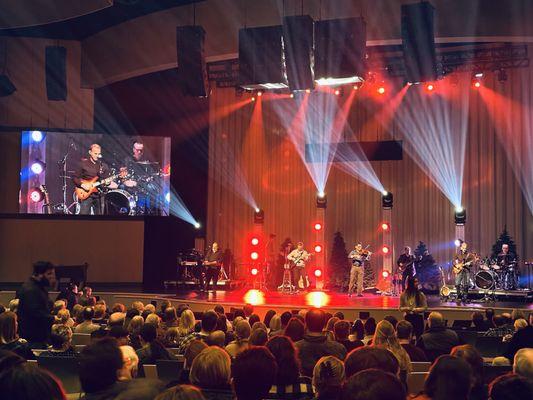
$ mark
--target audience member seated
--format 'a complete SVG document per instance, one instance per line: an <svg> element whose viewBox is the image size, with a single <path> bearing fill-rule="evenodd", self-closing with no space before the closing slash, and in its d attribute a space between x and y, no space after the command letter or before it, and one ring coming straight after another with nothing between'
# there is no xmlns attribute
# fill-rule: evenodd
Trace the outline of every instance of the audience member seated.
<svg viewBox="0 0 533 400"><path fill-rule="evenodd" d="M71 328L73 328L75 324L74 320L72 319L70 315L70 311L67 309L62 309L64 310L59 310L56 316L55 320L55 324L58 324L67 326Z"/></svg>
<svg viewBox="0 0 533 400"><path fill-rule="evenodd" d="M140 315L136 315L131 321L128 327L128 330L130 339L130 343L132 347L136 350L140 349L142 346L140 340L140 330L144 324L144 320Z"/></svg>
<svg viewBox="0 0 533 400"><path fill-rule="evenodd" d="M71 314L72 317L75 323L75 325L80 323L81 321L82 323L82 319L81 315L84 308L85 307L80 304L76 304L73 308Z"/></svg>
<svg viewBox="0 0 533 400"><path fill-rule="evenodd" d="M162 341L165 347L176 348L178 347L181 339L180 339L178 327L170 327L172 328L169 328L165 331L165 335Z"/></svg>
<svg viewBox="0 0 533 400"><path fill-rule="evenodd" d="M70 358L74 358L79 357L72 345L72 331L69 327L62 325L57 324L52 326L50 341L52 346L51 349L45 351L40 353L39 357L53 357Z"/></svg>
<svg viewBox="0 0 533 400"><path fill-rule="evenodd" d="M372 346L379 347L389 350L398 360L400 368L400 373L404 376L412 371L411 360L405 349L401 346L396 335L394 328L390 322L386 320L383 320L378 323L373 340Z"/></svg>
<svg viewBox="0 0 533 400"><path fill-rule="evenodd" d="M268 327L270 326L270 321L275 314L276 316L276 311L275 311L271 309L266 312L264 317L263 322L267 328Z"/></svg>
<svg viewBox="0 0 533 400"><path fill-rule="evenodd" d="M13 312L16 313L17 313L19 304L19 299L17 298L10 300L8 304L8 310Z"/></svg>
<svg viewBox="0 0 533 400"><path fill-rule="evenodd" d="M185 351L184 358L185 359L183 368L181 373L178 379L178 384L190 384L189 376L190 370L195 358L205 349L209 346L203 341L199 340L192 340Z"/></svg>
<svg viewBox="0 0 533 400"><path fill-rule="evenodd" d="M364 337L360 340L366 345L370 344L372 340L375 333L376 326L376 322L374 318L370 316L364 323Z"/></svg>
<svg viewBox="0 0 533 400"><path fill-rule="evenodd" d="M94 306L94 316L92 321L94 324L103 325L107 325L108 321L106 317L106 306L102 304L99 304Z"/></svg>
<svg viewBox="0 0 533 400"><path fill-rule="evenodd" d="M131 308L127 310L125 316L124 327L126 327L126 329L129 329L129 326L132 320L135 316L141 316L141 314L137 309ZM144 318L142 318L143 320L144 323Z"/></svg>
<svg viewBox="0 0 533 400"><path fill-rule="evenodd" d="M94 309L90 307L86 307L81 311L81 316L82 322L77 325L74 329L74 333L80 333L89 334L94 331L100 328L100 325L94 324L92 321L94 314Z"/></svg>
<svg viewBox="0 0 533 400"><path fill-rule="evenodd" d="M179 334L180 338L184 338L185 336L189 335L194 331L194 327L196 323L194 314L191 309L187 309L182 312L179 320L178 329Z"/></svg>
<svg viewBox="0 0 533 400"><path fill-rule="evenodd" d="M51 374L45 370L27 363L21 363L1 371L0 376L0 381L1 395L2 399L17 400L31 400L35 399L50 400L66 400L67 398L61 383Z"/></svg>
<svg viewBox="0 0 533 400"><path fill-rule="evenodd" d="M284 334L283 329L282 319L283 313L282 316L275 314L271 319L269 325L269 335L270 337L282 335ZM289 322L288 320L287 323Z"/></svg>
<svg viewBox="0 0 533 400"><path fill-rule="evenodd" d="M300 319L293 317L289 321L285 328L284 335L290 337L293 342L295 343L303 339L305 332L305 325Z"/></svg>
<svg viewBox="0 0 533 400"><path fill-rule="evenodd" d="M115 312L110 315L108 319L108 327L119 326L124 326L125 324L125 314L120 312Z"/></svg>
<svg viewBox="0 0 533 400"><path fill-rule="evenodd" d="M159 395L153 400L206 400L202 393L200 389L190 385L179 385L172 387Z"/></svg>
<svg viewBox="0 0 533 400"><path fill-rule="evenodd" d="M494 380L493 380L489 386L489 394L491 400L514 400L533 399L533 382L525 377L514 374L507 374L498 377Z"/></svg>
<svg viewBox="0 0 533 400"><path fill-rule="evenodd" d="M79 304L85 307L88 306L94 305L92 301L94 298L92 295L92 288L88 286L85 286L82 291L82 293L80 297L79 296L78 304Z"/></svg>
<svg viewBox="0 0 533 400"><path fill-rule="evenodd" d="M233 400L233 393L231 389L231 360L228 354L222 349L214 345L203 350L197 355L192 364L189 376L190 382L201 389L204 396L207 400L211 399L215 400L222 399Z"/></svg>
<svg viewBox="0 0 533 400"><path fill-rule="evenodd" d="M324 332L331 332L331 339L334 340L335 340L334 333L334 324L341 320L337 317L333 317L333 316L328 319L327 320L326 326L324 330Z"/></svg>
<svg viewBox="0 0 533 400"><path fill-rule="evenodd" d="M514 332L514 328L507 325L508 318L502 315L496 315L493 319L495 327L489 329L483 336L498 337L502 338L507 335L512 335Z"/></svg>
<svg viewBox="0 0 533 400"><path fill-rule="evenodd" d="M66 300L62 299L58 299L60 300L56 300L53 305L52 312L51 310L52 315L56 316L59 311L67 309L66 304Z"/></svg>
<svg viewBox="0 0 533 400"><path fill-rule="evenodd" d="M513 322L519 319L526 319L526 315L524 311L525 310L517 309L513 309L512 313L511 314L511 318Z"/></svg>
<svg viewBox="0 0 533 400"><path fill-rule="evenodd" d="M395 316L389 315L388 315L383 318L383 319L387 321L395 328L398 322L398 320Z"/></svg>
<svg viewBox="0 0 533 400"><path fill-rule="evenodd" d="M314 308L307 312L305 318L307 331L303 339L295 344L298 350L301 363L302 374L306 376L311 377L316 363L322 356L332 355L344 361L346 354L346 348L341 344L334 341L329 341L323 332L325 324L325 314L323 310Z"/></svg>
<svg viewBox="0 0 533 400"><path fill-rule="evenodd" d="M121 303L115 303L111 308L111 313L115 313L117 312L122 313L126 313L127 310L125 305Z"/></svg>
<svg viewBox="0 0 533 400"><path fill-rule="evenodd" d="M389 373L376 369L364 370L350 377L344 385L342 399L345 400L406 400L406 392L404 386L394 374Z"/></svg>
<svg viewBox="0 0 533 400"><path fill-rule="evenodd" d="M35 359L35 357L31 350L29 343L18 336L18 329L17 314L10 311L6 311L0 314L0 350L5 350L13 352L26 359Z"/></svg>
<svg viewBox="0 0 533 400"><path fill-rule="evenodd" d="M184 337L180 342L179 351L178 349L179 354L184 354L185 350L190 342L195 339L206 340L209 336L216 328L218 318L217 314L213 311L208 311L203 314L201 322L201 328L200 332L192 332L188 335Z"/></svg>
<svg viewBox="0 0 533 400"><path fill-rule="evenodd" d="M131 307L137 309L141 314L144 310L144 304L140 301L134 301L133 303L132 301Z"/></svg>
<svg viewBox="0 0 533 400"><path fill-rule="evenodd" d="M66 307L70 310L72 310L73 306L78 303L78 287L76 284L72 283L68 283L59 293L56 298L56 300L65 300L66 304Z"/></svg>
<svg viewBox="0 0 533 400"><path fill-rule="evenodd" d="M497 356L499 357L494 357L491 364L493 366L511 366L511 364L510 360L503 356Z"/></svg>
<svg viewBox="0 0 533 400"><path fill-rule="evenodd" d="M447 399L454 400L468 400L473 380L471 367L466 361L461 358L448 355L441 355L431 367L427 378L424 385L424 391L413 399L422 400L430 399L433 400Z"/></svg>
<svg viewBox="0 0 533 400"><path fill-rule="evenodd" d="M136 352L139 358L139 375L144 376L143 364L155 364L157 360L170 360L175 359L157 338L157 328L152 324L144 324L140 332L141 343L143 347Z"/></svg>
<svg viewBox="0 0 533 400"><path fill-rule="evenodd" d="M122 354L123 360L123 366L119 373L118 381L128 381L133 379L137 376L138 372L139 364L139 358L132 346L126 345L120 345L120 349Z"/></svg>
<svg viewBox="0 0 533 400"><path fill-rule="evenodd" d="M264 346L267 342L269 338L268 339L268 334L266 330L261 328L253 330L250 336L249 343L250 346ZM256 324L253 325L257 325L257 322Z"/></svg>
<svg viewBox="0 0 533 400"><path fill-rule="evenodd" d="M274 357L266 347L252 347L240 353L233 362L233 386L236 397L236 400L263 400L268 394L273 384L274 386L277 373L277 365Z"/></svg>
<svg viewBox="0 0 533 400"><path fill-rule="evenodd" d="M249 339L251 332L251 328L247 320L240 320L237 324L235 328L236 339L227 345L225 349L232 358L234 358L241 352L248 348L249 344Z"/></svg>
<svg viewBox="0 0 533 400"><path fill-rule="evenodd" d="M254 306L251 304L245 304L243 307L242 311L244 312L244 317L248 320L253 313L254 311Z"/></svg>
<svg viewBox="0 0 533 400"><path fill-rule="evenodd" d="M493 308L488 308L486 309L485 310L485 321L484 321L486 329L484 330L487 331L491 328L495 327L494 320L495 313Z"/></svg>
<svg viewBox="0 0 533 400"><path fill-rule="evenodd" d="M334 324L334 330L335 340L340 343L346 348L347 352L349 352L355 348L360 347L364 345L360 340L353 341L349 340L349 334L351 325L348 321L340 320Z"/></svg>
<svg viewBox="0 0 533 400"><path fill-rule="evenodd" d="M528 379L533 380L533 348L522 348L515 353L513 367L513 372Z"/></svg>
<svg viewBox="0 0 533 400"><path fill-rule="evenodd" d="M162 318L164 317L164 313L167 307L173 306L169 300L165 299L166 300L162 300L160 306L160 310L157 314Z"/></svg>
<svg viewBox="0 0 533 400"><path fill-rule="evenodd" d="M421 335L417 344L424 352L429 361L434 361L439 355L449 354L453 347L459 345L459 339L457 333L450 329L446 329L444 319L441 313L437 312L431 312L428 318L428 329L425 333Z"/></svg>
<svg viewBox="0 0 533 400"><path fill-rule="evenodd" d="M284 331L289 322L293 316L294 315L290 312L288 311L284 311L280 316L281 327L280 328L281 331ZM306 320L302 319L301 318L301 322L303 322Z"/></svg>
<svg viewBox="0 0 533 400"><path fill-rule="evenodd" d="M267 331L267 329L266 325L262 322L258 321L253 324L250 324L251 328L251 332L258 329L262 329L266 331Z"/></svg>
<svg viewBox="0 0 533 400"><path fill-rule="evenodd" d="M345 368L343 362L334 356L326 356L319 359L313 370L312 384L316 392L315 399L318 400L338 400L341 398L342 388L345 378Z"/></svg>
<svg viewBox="0 0 533 400"><path fill-rule="evenodd" d="M173 327L178 327L178 318L176 313L176 309L173 307L167 307L164 314L164 321L162 325L162 329L166 330Z"/></svg>
<svg viewBox="0 0 533 400"><path fill-rule="evenodd" d="M223 331L219 330L214 330L209 336L207 340L208 345L211 346L217 346L223 349L225 348L226 344L225 345L226 339L225 334Z"/></svg>
<svg viewBox="0 0 533 400"><path fill-rule="evenodd" d="M405 349L411 360L411 362L426 362L428 361L426 356L422 349L419 348L412 344L413 338L413 327L411 323L407 321L403 320L397 323L396 328L397 335L400 345Z"/></svg>
<svg viewBox="0 0 533 400"><path fill-rule="evenodd" d="M377 347L360 347L353 350L348 354L344 363L345 365L345 369L346 379L357 373L366 369L379 369L393 374L399 376L400 372L400 367L397 358L389 351L385 349Z"/></svg>
<svg viewBox="0 0 533 400"><path fill-rule="evenodd" d="M256 314L252 314L248 319L248 321L251 327L257 322L260 322L260 317Z"/></svg>
<svg viewBox="0 0 533 400"><path fill-rule="evenodd" d="M359 340L361 342L365 335L364 330L364 326L363 322L359 319L357 319L353 324L351 328L350 340L355 341Z"/></svg>
<svg viewBox="0 0 533 400"><path fill-rule="evenodd" d="M113 399L119 394L127 388L127 382L119 382L118 380L120 371L123 367L123 355L115 339L108 337L99 340L85 347L82 352L80 358L79 376L81 385L85 395L82 399L87 400L102 400Z"/></svg>
<svg viewBox="0 0 533 400"><path fill-rule="evenodd" d="M0 350L0 373L4 372L16 366L21 364L26 363L26 359L22 357L11 351L5 350Z"/></svg>
<svg viewBox="0 0 533 400"><path fill-rule="evenodd" d="M511 361L513 360L515 355L517 351L523 348L533 348L533 326L529 325L521 329L514 333L511 339L507 345L507 349L504 355Z"/></svg>
<svg viewBox="0 0 533 400"><path fill-rule="evenodd" d="M478 332L484 332L488 330L489 328L487 325L486 321L485 321L482 313L478 311L472 313L472 323L473 327L470 329L472 329Z"/></svg>
<svg viewBox="0 0 533 400"><path fill-rule="evenodd" d="M98 329L94 331L90 334L91 343L92 343L102 338L107 337L109 332L106 328L102 326Z"/></svg>
<svg viewBox="0 0 533 400"><path fill-rule="evenodd" d="M457 346L453 348L450 354L456 357L461 358L467 362L471 366L473 380L470 394L468 398L470 400L486 400L488 397L488 386L484 383L483 366L483 359L477 350L472 345L464 345L460 346Z"/></svg>
<svg viewBox="0 0 533 400"><path fill-rule="evenodd" d="M332 316L339 318L339 320L343 320L345 319L344 314L344 313L339 311L337 312Z"/></svg>
<svg viewBox="0 0 533 400"><path fill-rule="evenodd" d="M113 326L109 331L109 336L115 338L120 346L126 346L130 344L129 337L129 333L124 327L120 326Z"/></svg>
<svg viewBox="0 0 533 400"><path fill-rule="evenodd" d="M266 398L269 399L283 399L287 398L294 399L313 399L313 392L311 379L307 377L300 377L300 362L297 356L296 349L291 339L285 336L275 336L268 341L266 346L275 358L278 367L275 382L271 388L269 393Z"/></svg>

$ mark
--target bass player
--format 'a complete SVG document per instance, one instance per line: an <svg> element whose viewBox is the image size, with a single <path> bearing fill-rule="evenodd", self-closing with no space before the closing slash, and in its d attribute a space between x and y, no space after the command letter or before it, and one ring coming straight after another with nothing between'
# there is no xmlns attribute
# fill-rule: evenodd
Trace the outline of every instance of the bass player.
<svg viewBox="0 0 533 400"><path fill-rule="evenodd" d="M416 271L414 265L415 260L415 256L411 254L411 248L408 246L404 246L404 252L399 257L397 261L398 271L402 276L401 280L402 292L405 291L405 285L408 278L414 278Z"/></svg>
<svg viewBox="0 0 533 400"><path fill-rule="evenodd" d="M458 254L455 256L453 264L453 271L455 274L455 284L457 292L457 298L458 302L466 303L468 297L469 279L470 274L469 273L473 263L475 262L476 258L475 253L468 253L468 244L464 241L461 242Z"/></svg>
<svg viewBox="0 0 533 400"><path fill-rule="evenodd" d="M77 188L81 188L88 193L95 187L94 183L99 182L109 177L110 172L106 164L101 161L102 156L101 151L101 146L93 142L90 147L88 153L89 157L81 159L79 166L73 178L73 182ZM94 191L85 199L80 201L80 210L79 214L84 215L90 215L92 210L93 215L100 215L103 213L101 195L99 191ZM119 186L112 180L106 187L113 190Z"/></svg>

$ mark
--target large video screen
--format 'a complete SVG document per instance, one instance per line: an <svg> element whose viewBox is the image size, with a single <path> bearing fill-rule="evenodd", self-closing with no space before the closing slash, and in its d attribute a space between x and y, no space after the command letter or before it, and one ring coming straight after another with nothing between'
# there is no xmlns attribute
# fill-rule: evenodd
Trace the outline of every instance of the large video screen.
<svg viewBox="0 0 533 400"><path fill-rule="evenodd" d="M136 136L33 131L23 131L21 137L20 204L20 213L142 216L147 215L168 215L170 196L170 137Z"/></svg>

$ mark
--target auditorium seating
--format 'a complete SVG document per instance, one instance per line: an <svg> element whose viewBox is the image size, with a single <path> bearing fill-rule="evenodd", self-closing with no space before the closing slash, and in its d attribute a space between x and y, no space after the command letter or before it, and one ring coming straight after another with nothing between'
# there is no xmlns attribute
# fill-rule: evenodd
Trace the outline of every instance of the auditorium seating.
<svg viewBox="0 0 533 400"><path fill-rule="evenodd" d="M80 333L73 333L72 338L72 343L74 346L79 345L86 345L90 344L91 340L91 336L90 334Z"/></svg>
<svg viewBox="0 0 533 400"><path fill-rule="evenodd" d="M176 381L179 376L184 365L184 361L174 360L157 360L156 363L157 377L166 384L172 381ZM145 372L146 375L146 369Z"/></svg>
<svg viewBox="0 0 533 400"><path fill-rule="evenodd" d="M62 383L66 393L81 393L81 386L78 375L79 365L79 360L75 358L47 357L38 357L37 360L38 366L49 371L57 377Z"/></svg>
<svg viewBox="0 0 533 400"><path fill-rule="evenodd" d="M505 347L501 337L481 336L476 338L475 347L480 353L482 357L493 358L502 355Z"/></svg>
<svg viewBox="0 0 533 400"><path fill-rule="evenodd" d="M158 379L157 369L155 364L144 364L143 367L144 373L146 378L153 379Z"/></svg>
<svg viewBox="0 0 533 400"><path fill-rule="evenodd" d="M415 372L425 372L429 371L431 364L430 362L413 362L411 363L412 367L412 371Z"/></svg>
<svg viewBox="0 0 533 400"><path fill-rule="evenodd" d="M424 383L428 375L428 372L414 372L407 375L407 382L408 390L409 394L416 394L422 391L424 387Z"/></svg>

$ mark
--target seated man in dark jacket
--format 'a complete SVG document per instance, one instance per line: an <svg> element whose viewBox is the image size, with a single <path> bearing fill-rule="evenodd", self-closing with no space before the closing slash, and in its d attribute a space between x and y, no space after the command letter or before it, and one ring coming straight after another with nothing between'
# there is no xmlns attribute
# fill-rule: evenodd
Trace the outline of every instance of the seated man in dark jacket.
<svg viewBox="0 0 533 400"><path fill-rule="evenodd" d="M423 334L421 336L418 342L418 345L424 352L429 361L433 362L438 356L445 354L449 354L453 347L459 344L459 339L457 334L453 330L445 328L445 323L442 315L438 312L431 312L428 318L428 323L429 329Z"/></svg>
<svg viewBox="0 0 533 400"><path fill-rule="evenodd" d="M335 341L329 340L323 332L326 322L326 317L324 311L317 309L311 309L306 314L305 319L307 331L302 340L298 341L295 345L298 351L301 362L302 375L311 377L313 374L313 369L318 360L322 357L332 355L343 361L347 352L346 348L342 344Z"/></svg>

